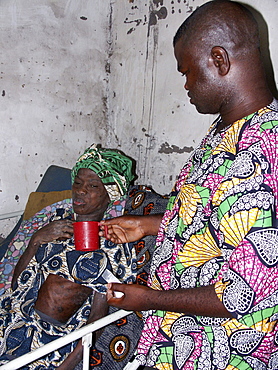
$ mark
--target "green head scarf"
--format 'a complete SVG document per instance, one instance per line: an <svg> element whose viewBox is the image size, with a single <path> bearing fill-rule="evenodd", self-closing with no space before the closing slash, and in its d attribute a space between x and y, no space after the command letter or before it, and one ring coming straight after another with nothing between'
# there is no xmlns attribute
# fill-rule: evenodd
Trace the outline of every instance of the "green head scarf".
<svg viewBox="0 0 278 370"><path fill-rule="evenodd" d="M115 200L126 193L130 183L135 177L132 172L132 160L117 150L98 148L94 143L79 157L71 172L72 184L80 168L89 168L96 173L102 181L107 190L111 200Z"/></svg>

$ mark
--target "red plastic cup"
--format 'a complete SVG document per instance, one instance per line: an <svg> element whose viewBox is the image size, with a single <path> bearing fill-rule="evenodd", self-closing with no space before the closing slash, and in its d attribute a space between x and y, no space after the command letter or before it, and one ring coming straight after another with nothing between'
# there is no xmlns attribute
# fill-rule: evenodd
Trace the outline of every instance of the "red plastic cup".
<svg viewBox="0 0 278 370"><path fill-rule="evenodd" d="M73 223L74 234L75 248L76 250L83 251L93 251L99 249L100 245L99 240L99 222L95 221L78 221Z"/></svg>

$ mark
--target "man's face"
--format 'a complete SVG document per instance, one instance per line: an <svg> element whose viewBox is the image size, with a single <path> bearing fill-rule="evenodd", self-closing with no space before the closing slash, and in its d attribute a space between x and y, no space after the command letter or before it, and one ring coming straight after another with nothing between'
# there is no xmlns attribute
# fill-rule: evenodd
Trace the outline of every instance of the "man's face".
<svg viewBox="0 0 278 370"><path fill-rule="evenodd" d="M184 46L182 40L179 40L174 47L174 52L177 62L178 67L177 68L186 79L184 87L188 92L188 96L190 99L190 103L196 106L197 112L205 114L214 114L219 112L220 108L220 98L221 93L219 90L219 84L217 70L214 66L209 57L204 54L199 53L192 48Z"/></svg>
<svg viewBox="0 0 278 370"><path fill-rule="evenodd" d="M72 190L73 206L74 212L80 215L91 215L93 216L92 220L98 220L97 217L102 218L102 214L106 209L109 202L110 201L109 196L101 180L96 173L89 169L83 168L79 170L72 186Z"/></svg>

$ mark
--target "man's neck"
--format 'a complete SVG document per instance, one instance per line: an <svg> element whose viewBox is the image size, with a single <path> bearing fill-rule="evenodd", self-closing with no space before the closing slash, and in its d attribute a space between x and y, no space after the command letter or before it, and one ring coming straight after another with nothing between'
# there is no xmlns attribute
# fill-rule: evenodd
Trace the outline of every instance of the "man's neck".
<svg viewBox="0 0 278 370"><path fill-rule="evenodd" d="M221 125L220 130L230 125L238 120L243 118L255 112L271 103L274 97L268 89L265 93L258 96L249 97L249 98L238 99L236 103L231 106L227 105L221 109L220 114L222 121Z"/></svg>

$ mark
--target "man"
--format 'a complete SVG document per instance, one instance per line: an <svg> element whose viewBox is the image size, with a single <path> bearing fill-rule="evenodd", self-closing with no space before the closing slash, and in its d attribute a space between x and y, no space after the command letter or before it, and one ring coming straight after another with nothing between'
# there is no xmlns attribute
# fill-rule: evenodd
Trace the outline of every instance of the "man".
<svg viewBox="0 0 278 370"><path fill-rule="evenodd" d="M278 188L278 102L274 99L267 85L260 53L258 27L250 12L243 6L233 1L217 0L208 2L199 8L181 25L174 38L174 49L178 70L186 79L184 86L192 103L201 114L221 114L212 125L208 133L182 170L171 194L167 209L162 219L157 215L138 218L125 217L102 222L108 226L109 238L115 242L132 241L146 235L157 235L156 248L153 257L148 286L109 284L107 296L109 305L130 310L145 310L145 326L137 349L136 360L130 367L135 370L136 364L158 369L227 369L278 369L277 319L278 315L278 233L277 226ZM121 299L114 296L115 291L122 291L125 295Z"/></svg>

